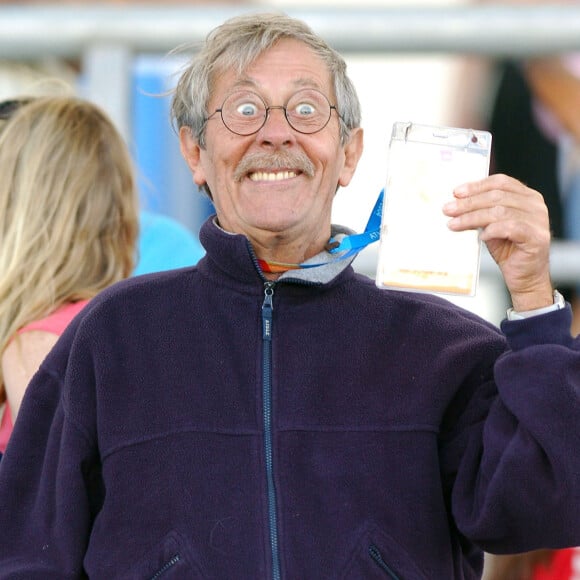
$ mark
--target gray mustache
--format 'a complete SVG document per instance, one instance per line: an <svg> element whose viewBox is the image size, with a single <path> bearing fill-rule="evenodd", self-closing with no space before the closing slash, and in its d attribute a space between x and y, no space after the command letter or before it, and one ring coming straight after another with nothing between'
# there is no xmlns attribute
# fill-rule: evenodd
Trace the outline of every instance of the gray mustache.
<svg viewBox="0 0 580 580"><path fill-rule="evenodd" d="M264 170L297 170L303 173L309 177L313 177L315 170L314 165L306 155L302 153L281 152L273 154L257 153L249 154L242 159L236 168L234 175L235 181L239 181L251 171Z"/></svg>

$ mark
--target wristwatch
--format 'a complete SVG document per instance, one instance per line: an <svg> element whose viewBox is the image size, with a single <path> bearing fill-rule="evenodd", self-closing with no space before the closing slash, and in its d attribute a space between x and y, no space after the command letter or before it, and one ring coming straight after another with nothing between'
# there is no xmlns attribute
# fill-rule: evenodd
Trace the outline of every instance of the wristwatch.
<svg viewBox="0 0 580 580"><path fill-rule="evenodd" d="M507 309L507 320L520 320L531 317L565 308L565 300L563 296L556 288L553 292L553 304L542 308L519 312L517 312L512 308Z"/></svg>

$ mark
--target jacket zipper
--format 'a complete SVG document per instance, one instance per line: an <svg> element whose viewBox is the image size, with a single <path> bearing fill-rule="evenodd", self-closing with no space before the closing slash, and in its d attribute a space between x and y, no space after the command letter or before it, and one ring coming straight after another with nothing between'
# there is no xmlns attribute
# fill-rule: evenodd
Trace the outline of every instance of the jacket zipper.
<svg viewBox="0 0 580 580"><path fill-rule="evenodd" d="M389 575L392 580L400 580L399 578L387 564L384 560L378 548L373 544L369 547L368 551L371 558L379 567Z"/></svg>
<svg viewBox="0 0 580 580"><path fill-rule="evenodd" d="M159 570L158 570L154 576L152 576L150 580L156 580L162 576L166 572L180 561L180 554L176 554Z"/></svg>
<svg viewBox="0 0 580 580"><path fill-rule="evenodd" d="M266 471L269 533L272 563L272 580L281 580L277 519L277 500L273 474L272 409L272 324L274 282L264 282L264 300L262 306L262 334L263 350L262 373L263 416L265 467Z"/></svg>

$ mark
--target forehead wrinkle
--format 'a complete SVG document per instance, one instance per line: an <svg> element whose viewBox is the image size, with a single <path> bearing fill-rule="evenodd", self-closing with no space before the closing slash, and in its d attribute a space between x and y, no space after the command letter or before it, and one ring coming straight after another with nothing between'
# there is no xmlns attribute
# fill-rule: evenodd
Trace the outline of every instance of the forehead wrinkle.
<svg viewBox="0 0 580 580"><path fill-rule="evenodd" d="M243 89L251 90L260 96L264 102L268 103L268 99L264 97L260 89L261 85L254 79L248 76L239 76L231 87L227 91L226 96L227 96L238 90ZM309 77L302 77L298 79L295 79L290 83L295 91L308 88L317 90L324 94L326 94L322 86L315 80ZM287 97L290 98L292 94Z"/></svg>

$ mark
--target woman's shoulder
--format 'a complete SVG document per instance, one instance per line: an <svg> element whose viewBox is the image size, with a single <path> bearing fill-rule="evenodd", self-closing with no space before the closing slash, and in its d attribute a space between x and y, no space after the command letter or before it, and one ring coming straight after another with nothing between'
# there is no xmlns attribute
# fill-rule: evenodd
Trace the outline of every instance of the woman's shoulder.
<svg viewBox="0 0 580 580"><path fill-rule="evenodd" d="M87 304L89 300L81 300L83 301L69 302L64 304L56 309L48 315L40 319L35 320L22 327L18 332L21 334L32 331L43 331L58 335L61 335L71 321Z"/></svg>

